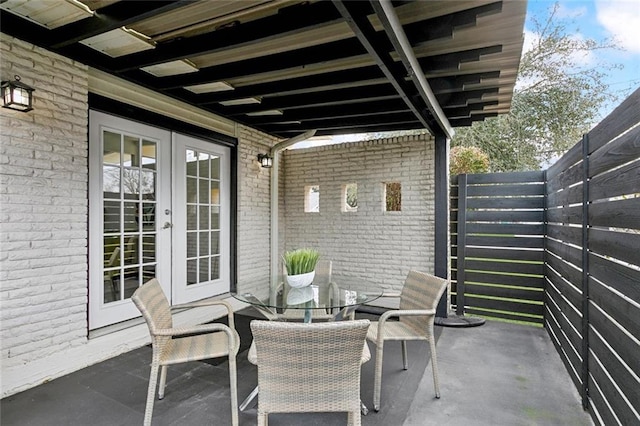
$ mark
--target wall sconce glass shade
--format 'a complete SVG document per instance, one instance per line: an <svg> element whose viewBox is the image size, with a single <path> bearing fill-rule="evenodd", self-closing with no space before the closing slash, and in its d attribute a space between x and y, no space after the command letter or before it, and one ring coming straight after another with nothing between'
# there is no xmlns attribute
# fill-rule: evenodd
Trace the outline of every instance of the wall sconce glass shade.
<svg viewBox="0 0 640 426"><path fill-rule="evenodd" d="M32 110L32 93L35 89L25 84L20 82L20 77L16 75L14 81L2 81L1 86L3 107L20 111L25 112Z"/></svg>
<svg viewBox="0 0 640 426"><path fill-rule="evenodd" d="M273 158L271 157L267 154L258 154L257 158L263 168L271 168L273 164Z"/></svg>

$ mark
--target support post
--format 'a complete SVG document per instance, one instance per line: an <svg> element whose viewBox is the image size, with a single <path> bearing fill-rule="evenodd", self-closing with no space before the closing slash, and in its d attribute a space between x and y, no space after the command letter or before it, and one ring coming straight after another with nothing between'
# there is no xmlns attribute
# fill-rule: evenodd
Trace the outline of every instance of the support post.
<svg viewBox="0 0 640 426"><path fill-rule="evenodd" d="M435 209L434 262L434 275L447 279L449 278L449 260L450 256L449 235L449 194L448 151L449 141L443 133L435 134L434 160L435 178ZM436 317L447 318L449 309L448 305L449 293L449 288L443 295L438 305L436 312Z"/></svg>
<svg viewBox="0 0 640 426"><path fill-rule="evenodd" d="M465 297L465 270L466 230L466 213L467 191L467 174L458 175L458 203L457 226L457 259L456 263L457 267L456 308L456 313L459 317L464 315Z"/></svg>
<svg viewBox="0 0 640 426"><path fill-rule="evenodd" d="M583 409L587 409L589 401L589 314L589 257L588 244L589 240L588 236L589 226L589 141L588 134L584 134L582 140L582 153L583 171L582 182L583 186L582 197L582 369L581 373L582 387L581 392Z"/></svg>

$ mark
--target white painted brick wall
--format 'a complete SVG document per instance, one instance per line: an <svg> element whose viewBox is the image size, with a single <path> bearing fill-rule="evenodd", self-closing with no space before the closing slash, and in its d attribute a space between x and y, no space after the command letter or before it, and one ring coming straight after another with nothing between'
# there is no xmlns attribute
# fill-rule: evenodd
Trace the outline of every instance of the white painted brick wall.
<svg viewBox="0 0 640 426"><path fill-rule="evenodd" d="M308 246L317 248L325 259L333 260L333 274L336 282L341 282L400 290L409 270L414 269L432 273L434 258L434 142L428 134L287 151L285 155L285 183L286 249ZM402 190L402 212L383 212L382 182L401 182ZM342 185L357 182L358 212L341 212ZM320 185L320 213L304 213L304 189L306 185Z"/></svg>
<svg viewBox="0 0 640 426"><path fill-rule="evenodd" d="M265 169L260 166L257 160L257 155L267 153L276 142L275 139L255 130L245 126L239 126L238 141L238 204L237 221L238 229L237 246L238 292L250 292L260 297L267 297L269 293L270 251L270 174L272 169Z"/></svg>
<svg viewBox="0 0 640 426"><path fill-rule="evenodd" d="M2 341L2 367L29 362L86 342L87 267L87 151L87 100L88 86L86 66L3 34L0 39L1 69L2 80L12 79L17 73L23 82L35 88L33 112L25 113L2 109L0 115L0 337Z"/></svg>

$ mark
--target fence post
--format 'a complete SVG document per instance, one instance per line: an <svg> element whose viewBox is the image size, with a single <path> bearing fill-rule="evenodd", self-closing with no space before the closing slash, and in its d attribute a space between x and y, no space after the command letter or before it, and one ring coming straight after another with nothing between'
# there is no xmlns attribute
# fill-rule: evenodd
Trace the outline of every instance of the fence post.
<svg viewBox="0 0 640 426"><path fill-rule="evenodd" d="M583 186L582 197L582 373L581 371L582 385L581 393L582 399L582 404L584 409L588 409L589 391L589 319L589 264L588 241L589 215L589 141L588 134L584 134L582 140L582 153L583 171L582 182Z"/></svg>
<svg viewBox="0 0 640 426"><path fill-rule="evenodd" d="M459 317L464 315L465 297L465 266L466 234L466 216L467 194L467 174L460 174L458 177L458 202L457 225L457 258L456 267L457 271L456 300L456 313Z"/></svg>

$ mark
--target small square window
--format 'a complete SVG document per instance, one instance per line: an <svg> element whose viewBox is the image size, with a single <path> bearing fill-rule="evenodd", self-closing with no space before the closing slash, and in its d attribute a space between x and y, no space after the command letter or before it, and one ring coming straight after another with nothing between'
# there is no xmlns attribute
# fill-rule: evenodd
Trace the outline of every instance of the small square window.
<svg viewBox="0 0 640 426"><path fill-rule="evenodd" d="M388 182L383 184L384 191L385 207L385 211L389 212L392 211L401 211L402 198L401 189L401 182Z"/></svg>
<svg viewBox="0 0 640 426"><path fill-rule="evenodd" d="M342 190L342 212L355 212L358 210L357 187L357 183L351 183L343 185Z"/></svg>
<svg viewBox="0 0 640 426"><path fill-rule="evenodd" d="M319 207L319 203L320 193L319 185L313 185L309 186L305 186L304 197L304 212L318 212L320 211Z"/></svg>

